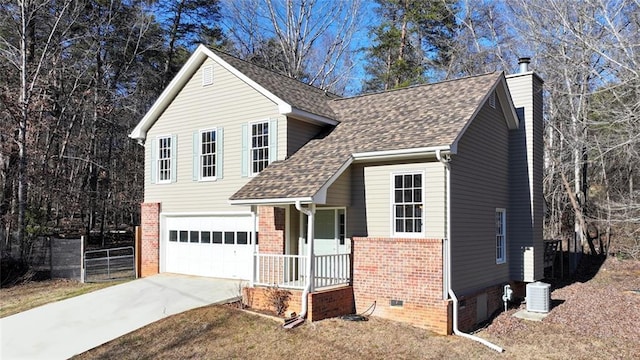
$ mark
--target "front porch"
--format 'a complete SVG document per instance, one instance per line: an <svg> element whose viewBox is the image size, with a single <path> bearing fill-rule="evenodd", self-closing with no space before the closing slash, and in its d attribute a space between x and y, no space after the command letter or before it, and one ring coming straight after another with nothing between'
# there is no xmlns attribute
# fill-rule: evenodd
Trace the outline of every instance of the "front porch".
<svg viewBox="0 0 640 360"><path fill-rule="evenodd" d="M254 257L255 264L252 284L255 286L266 286L287 289L303 290L307 284L306 274L306 270L309 264L308 256L302 255L267 254L256 254ZM343 254L314 255L312 277L310 292L316 291L338 286L346 286L351 284L351 254Z"/></svg>

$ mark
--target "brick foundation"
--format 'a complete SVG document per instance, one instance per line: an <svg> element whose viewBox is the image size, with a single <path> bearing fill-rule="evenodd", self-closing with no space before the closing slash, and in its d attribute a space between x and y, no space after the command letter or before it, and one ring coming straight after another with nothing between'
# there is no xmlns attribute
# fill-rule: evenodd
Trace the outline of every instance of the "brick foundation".
<svg viewBox="0 0 640 360"><path fill-rule="evenodd" d="M483 322L491 318L491 316L503 307L502 297L503 285L496 285L470 295L457 297L459 301L458 318L458 326L461 331L467 332L475 330ZM482 307L486 306L486 317L478 313L479 306ZM479 301L486 301L486 304L479 304ZM486 299L484 296L486 293Z"/></svg>
<svg viewBox="0 0 640 360"><path fill-rule="evenodd" d="M139 273L141 277L145 277L159 273L159 225L160 203L141 203L141 235L140 266Z"/></svg>
<svg viewBox="0 0 640 360"><path fill-rule="evenodd" d="M443 274L442 239L402 239L354 237L352 241L353 251L353 285L356 308L356 312L362 312L375 302L374 316L408 323L429 329L440 334L451 334L451 306L449 300L443 300ZM403 302L393 306L391 300Z"/></svg>
<svg viewBox="0 0 640 360"><path fill-rule="evenodd" d="M314 292L308 295L308 311L307 318L311 321L316 321L348 314L354 313L354 301L353 288L349 286ZM255 309L273 311L275 310L275 306L269 298L270 289L265 287L244 288L243 300L246 304ZM302 290L293 290L279 289L279 291L286 291L288 298L286 305L285 315L294 312L299 314L301 310L301 304Z"/></svg>

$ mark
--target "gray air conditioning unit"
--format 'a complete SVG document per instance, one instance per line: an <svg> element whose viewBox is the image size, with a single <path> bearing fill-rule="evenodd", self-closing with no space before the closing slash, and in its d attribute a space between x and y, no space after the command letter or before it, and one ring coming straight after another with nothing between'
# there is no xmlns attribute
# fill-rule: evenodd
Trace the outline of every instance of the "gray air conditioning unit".
<svg viewBox="0 0 640 360"><path fill-rule="evenodd" d="M526 311L548 313L550 310L550 306L551 302L550 297L550 284L539 282L534 282L526 285Z"/></svg>

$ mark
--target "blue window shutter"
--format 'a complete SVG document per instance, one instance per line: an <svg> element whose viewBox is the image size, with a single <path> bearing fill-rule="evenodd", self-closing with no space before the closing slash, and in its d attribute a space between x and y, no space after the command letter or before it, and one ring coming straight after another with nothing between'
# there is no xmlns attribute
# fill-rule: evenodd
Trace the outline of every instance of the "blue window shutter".
<svg viewBox="0 0 640 360"><path fill-rule="evenodd" d="M199 136L200 135L199 131L194 131L193 134L193 151L192 155L193 159L192 165L193 169L192 180L194 181L198 181L199 179L199 171L200 167L199 154L200 141Z"/></svg>
<svg viewBox="0 0 640 360"><path fill-rule="evenodd" d="M248 177L249 155L249 151L248 136L249 138L248 129L248 124L242 124L242 140L241 173L241 177Z"/></svg>
<svg viewBox="0 0 640 360"><path fill-rule="evenodd" d="M277 127L278 119L271 119L269 122L269 134L268 132L269 140L269 163L277 160L278 146L277 131Z"/></svg>
<svg viewBox="0 0 640 360"><path fill-rule="evenodd" d="M158 139L153 139L153 140L150 144L151 148L150 163L150 182L153 184L157 183L156 182L157 170L157 157L156 159L157 153Z"/></svg>
<svg viewBox="0 0 640 360"><path fill-rule="evenodd" d="M223 172L224 156L223 151L224 145L223 128L218 128L216 131L216 157L215 155L216 177L218 179L223 179Z"/></svg>
<svg viewBox="0 0 640 360"><path fill-rule="evenodd" d="M172 134L171 139L171 182L175 184L177 177L176 171L177 165L177 152L176 154L177 148L177 136Z"/></svg>

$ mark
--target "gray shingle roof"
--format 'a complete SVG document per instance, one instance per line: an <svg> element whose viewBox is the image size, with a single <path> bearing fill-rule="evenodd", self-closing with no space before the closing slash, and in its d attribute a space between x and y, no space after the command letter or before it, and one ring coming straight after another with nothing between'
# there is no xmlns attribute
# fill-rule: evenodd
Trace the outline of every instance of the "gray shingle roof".
<svg viewBox="0 0 640 360"><path fill-rule="evenodd" d="M231 197L231 200L251 200L313 197L354 153L395 150L452 145L499 80L504 76L501 72L477 76L368 95L333 100L329 103L340 122L328 135L310 141L288 159L271 164Z"/></svg>
<svg viewBox="0 0 640 360"><path fill-rule="evenodd" d="M237 58L228 54L218 51L212 50L216 55L220 56L223 60L266 89L295 108L328 118L335 120L335 115L332 109L329 105L329 101L339 97L339 96L315 87L278 73Z"/></svg>

